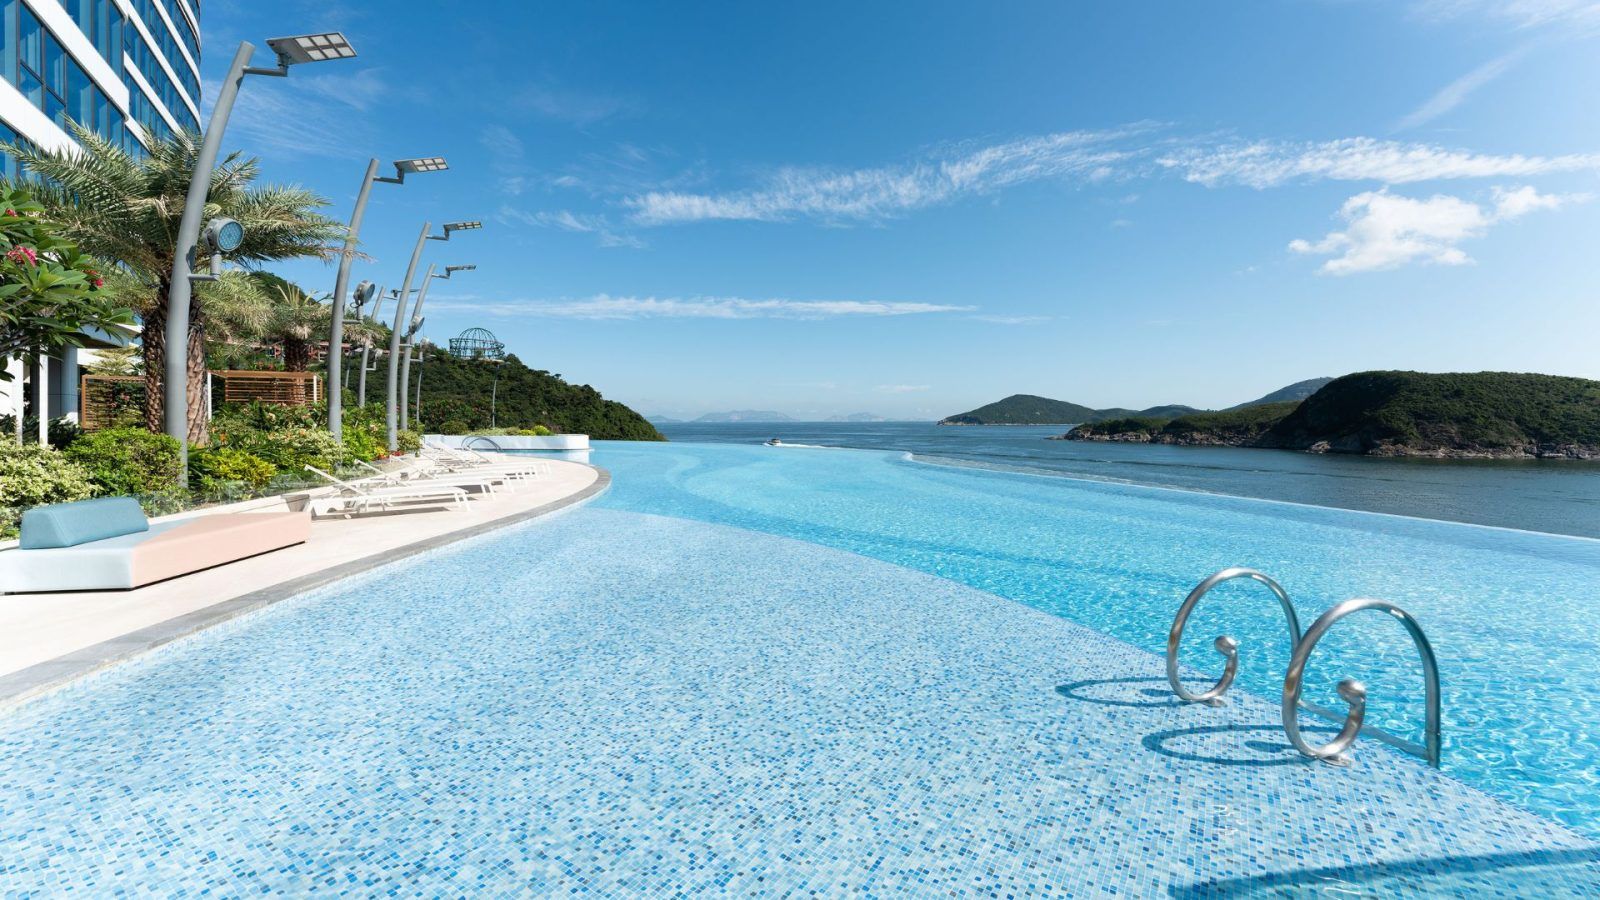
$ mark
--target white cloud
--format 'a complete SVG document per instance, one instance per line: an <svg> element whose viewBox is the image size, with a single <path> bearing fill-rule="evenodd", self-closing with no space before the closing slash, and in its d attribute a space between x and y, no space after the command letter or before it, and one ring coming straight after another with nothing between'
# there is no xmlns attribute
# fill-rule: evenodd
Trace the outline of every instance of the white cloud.
<svg viewBox="0 0 1600 900"><path fill-rule="evenodd" d="M265 79L240 92L228 126L226 146L246 148L247 154L289 159L312 157L339 158L366 158L357 148L380 145L372 111L390 99L393 90L381 68L334 71L340 67L331 65L328 73L311 72L288 79ZM203 120L208 118L221 85L216 80L203 83Z"/></svg>
<svg viewBox="0 0 1600 900"><path fill-rule="evenodd" d="M1440 20L1460 18L1469 16L1490 18L1521 28L1538 28L1548 26L1585 29L1600 27L1600 0L1419 0L1415 7L1416 12L1424 18Z"/></svg>
<svg viewBox="0 0 1600 900"><path fill-rule="evenodd" d="M1444 88L1398 123L1398 128L1405 129L1417 127L1446 114L1461 104L1473 93L1503 75L1528 52L1530 46L1524 46L1495 58L1459 78Z"/></svg>
<svg viewBox="0 0 1600 900"><path fill-rule="evenodd" d="M674 191L653 191L631 196L625 202L639 223L653 225L712 220L784 221L803 218L834 222L876 220L972 194L981 194L1026 182L1064 178L1092 181L1113 177L1138 151L1114 146L1116 142L1150 127L1141 125L1119 130L1066 132L1026 138L990 146L950 148L919 161L898 166L840 171L793 167L781 169L761 189L711 194Z"/></svg>
<svg viewBox="0 0 1600 900"><path fill-rule="evenodd" d="M664 318L817 320L844 317L887 317L972 311L974 307L931 303L843 300L752 299L723 297L666 298L600 295L586 298L485 303L463 302L471 298L455 298L436 305L445 308L468 309L476 312L509 317L523 316L596 320L618 320Z"/></svg>
<svg viewBox="0 0 1600 900"><path fill-rule="evenodd" d="M931 390L931 385L888 384L886 385L879 385L874 388L875 391L888 394L903 394L921 392Z"/></svg>
<svg viewBox="0 0 1600 900"><path fill-rule="evenodd" d="M1201 146L1170 153L1158 159L1159 164L1182 175L1186 180L1212 187L1240 184L1257 188L1276 187L1290 182L1321 180L1361 180L1397 184L1431 180L1525 176L1600 169L1600 154L1575 154L1549 157L1539 156L1478 154L1423 144L1385 141L1362 137L1314 143L1258 142L1207 147Z"/></svg>
<svg viewBox="0 0 1600 900"><path fill-rule="evenodd" d="M1392 194L1384 190L1361 193L1347 200L1338 214L1347 223L1344 230L1331 232L1317 241L1293 240L1288 247L1294 253L1333 257L1322 263L1321 272L1338 275L1393 269L1413 262L1443 265L1463 265L1473 262L1459 244L1484 235L1492 225L1512 220L1534 211L1555 209L1585 197L1542 194L1529 185L1512 190L1496 190L1493 203L1487 206L1442 193L1422 200Z"/></svg>
<svg viewBox="0 0 1600 900"><path fill-rule="evenodd" d="M648 245L636 236L615 231L605 216L574 213L568 210L532 212L507 205L501 206L496 218L504 224L520 224L578 233L596 234L600 247L622 247L634 249L643 249Z"/></svg>

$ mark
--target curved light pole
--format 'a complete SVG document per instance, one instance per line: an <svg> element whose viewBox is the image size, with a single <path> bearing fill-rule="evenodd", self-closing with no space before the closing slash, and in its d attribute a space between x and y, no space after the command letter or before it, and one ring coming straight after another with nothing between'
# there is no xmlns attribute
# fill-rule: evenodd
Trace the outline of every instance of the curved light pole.
<svg viewBox="0 0 1600 900"><path fill-rule="evenodd" d="M414 339L423 324L422 312L429 287L434 279L449 280L455 272L476 270L476 265L465 265L447 266L442 274L435 274L435 267L430 265L421 287L414 307L404 343L405 352L401 364L400 393L403 400L409 397L410 369L413 356ZM402 403L400 411L400 426L403 430L408 424L407 405Z"/></svg>
<svg viewBox="0 0 1600 900"><path fill-rule="evenodd" d="M366 387L369 356L372 345L372 339L369 332L363 342L358 375L358 406L362 407L366 406ZM374 296L374 309L366 318L375 325L385 294L383 287L379 287ZM358 307L358 317L361 313Z"/></svg>
<svg viewBox="0 0 1600 900"><path fill-rule="evenodd" d="M417 266L427 240L448 241L454 231L479 229L483 224L478 221L445 224L443 236L430 235L431 222L425 222L410 260L402 287L398 293L398 301L390 342L388 368L386 417L387 433L387 448L390 453L398 451L399 410L400 401L398 380L401 343L405 326L405 314Z"/></svg>
<svg viewBox="0 0 1600 900"><path fill-rule="evenodd" d="M219 91L195 161L177 237L166 312L163 384L165 432L179 442L180 478L187 483L188 416L187 365L193 267L212 176L224 134L243 79L247 75L286 77L290 65L351 58L357 54L341 33L328 33L270 39L266 44L278 56L275 68L259 68L248 65L256 48L249 42L241 42Z"/></svg>
<svg viewBox="0 0 1600 900"><path fill-rule="evenodd" d="M328 426L335 439L342 437L343 341L343 313L350 272L371 189L374 183L403 184L407 174L441 171L449 167L443 157L427 157L394 161L396 175L392 177L378 177L379 159L371 159L356 201L339 264L333 296L328 359Z"/></svg>

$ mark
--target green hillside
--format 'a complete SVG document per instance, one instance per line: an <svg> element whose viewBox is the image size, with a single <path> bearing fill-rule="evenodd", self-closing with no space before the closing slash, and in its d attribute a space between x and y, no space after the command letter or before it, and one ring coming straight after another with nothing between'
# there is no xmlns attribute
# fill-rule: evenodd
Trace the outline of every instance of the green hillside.
<svg viewBox="0 0 1600 900"><path fill-rule="evenodd" d="M583 433L602 440L664 440L655 427L628 406L605 399L591 386L569 384L559 375L526 367L514 354L499 364L455 358L432 348L420 368L414 361L411 374L413 392L420 376L422 388L420 418L427 431L456 433L490 426L490 398L498 368L495 421L499 427L521 428L541 425L562 433Z"/></svg>
<svg viewBox="0 0 1600 900"><path fill-rule="evenodd" d="M1232 411L1249 407L1283 402L1304 400L1334 380L1330 377L1321 377L1298 382L1279 389L1253 401L1228 408Z"/></svg>
<svg viewBox="0 0 1600 900"><path fill-rule="evenodd" d="M939 422L943 425L1011 425L1034 424L1071 424L1088 421L1096 415L1096 410L1073 403L1036 396L1018 394L964 413L948 417Z"/></svg>
<svg viewBox="0 0 1600 900"><path fill-rule="evenodd" d="M1441 374L1395 371L1373 371L1344 376L1323 387L1264 435L1261 445L1306 450L1323 443L1332 451L1362 453L1458 451L1473 452L1553 450L1562 446L1600 447L1600 382L1577 378L1533 374L1489 372Z"/></svg>
<svg viewBox="0 0 1600 900"><path fill-rule="evenodd" d="M1145 416L1127 417L1080 425L1074 433L1080 439L1108 438L1116 434L1126 440L1146 440L1165 443L1250 445L1301 404L1291 401L1216 412L1196 412L1169 419Z"/></svg>

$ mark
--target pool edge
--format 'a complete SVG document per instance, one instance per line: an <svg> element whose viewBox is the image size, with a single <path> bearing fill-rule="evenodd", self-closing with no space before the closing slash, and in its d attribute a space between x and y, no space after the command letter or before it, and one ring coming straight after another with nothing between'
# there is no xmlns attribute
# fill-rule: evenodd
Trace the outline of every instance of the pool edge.
<svg viewBox="0 0 1600 900"><path fill-rule="evenodd" d="M603 467L585 464L596 472L596 480L580 491L539 506L352 560L235 597L57 657L0 677L0 714L85 677L131 660L157 648L320 587L434 549L586 504L609 490L612 475Z"/></svg>

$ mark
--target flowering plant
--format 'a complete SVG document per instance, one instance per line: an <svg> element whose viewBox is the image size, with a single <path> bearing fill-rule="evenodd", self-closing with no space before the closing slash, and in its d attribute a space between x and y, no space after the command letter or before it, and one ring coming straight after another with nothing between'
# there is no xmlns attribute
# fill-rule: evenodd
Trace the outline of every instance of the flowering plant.
<svg viewBox="0 0 1600 900"><path fill-rule="evenodd" d="M43 209L26 192L0 181L0 270L0 359L83 345L85 329L131 324L133 314L102 292L104 280L94 261L57 233L56 225L43 217ZM0 369L0 380L8 376Z"/></svg>

